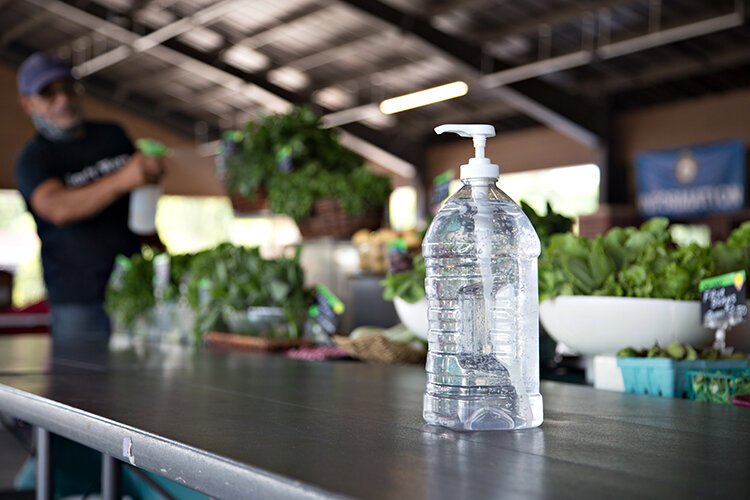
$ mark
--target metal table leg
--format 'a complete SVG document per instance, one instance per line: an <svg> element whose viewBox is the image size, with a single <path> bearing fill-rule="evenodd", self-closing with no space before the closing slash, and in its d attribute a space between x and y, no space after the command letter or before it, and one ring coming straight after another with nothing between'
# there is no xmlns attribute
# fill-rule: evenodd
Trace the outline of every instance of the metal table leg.
<svg viewBox="0 0 750 500"><path fill-rule="evenodd" d="M36 500L52 500L52 475L51 452L51 434L47 430L40 427L35 427L36 439L37 461L36 484Z"/></svg>
<svg viewBox="0 0 750 500"><path fill-rule="evenodd" d="M103 453L102 458L102 500L120 500L120 485L122 469L121 462L113 457Z"/></svg>

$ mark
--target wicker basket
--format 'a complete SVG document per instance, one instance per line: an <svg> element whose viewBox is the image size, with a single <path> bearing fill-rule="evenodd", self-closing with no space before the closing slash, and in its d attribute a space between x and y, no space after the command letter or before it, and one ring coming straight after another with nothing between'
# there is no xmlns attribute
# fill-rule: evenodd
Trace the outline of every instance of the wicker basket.
<svg viewBox="0 0 750 500"><path fill-rule="evenodd" d="M426 352L413 349L407 345L398 343L392 342L379 335L374 335L367 337L353 340L348 337L342 336L334 336L333 339L336 344L347 352L351 357L370 362L394 364L400 363L419 364L423 364L426 360Z"/></svg>
<svg viewBox="0 0 750 500"><path fill-rule="evenodd" d="M262 188L259 188L254 199L250 200L241 194L237 193L230 193L229 196L230 202L236 214L249 214L261 212L268 212L269 208L266 191Z"/></svg>
<svg viewBox="0 0 750 500"><path fill-rule="evenodd" d="M207 332L204 338L205 344L211 347L222 349L264 352L278 352L309 345L309 342L297 339L272 339L222 332Z"/></svg>
<svg viewBox="0 0 750 500"><path fill-rule="evenodd" d="M348 238L358 230L364 228L374 230L381 226L383 215L383 207L367 209L362 215L353 215L346 213L335 199L322 199L314 202L311 215L299 221L298 225L301 235L305 238L327 237L342 238Z"/></svg>

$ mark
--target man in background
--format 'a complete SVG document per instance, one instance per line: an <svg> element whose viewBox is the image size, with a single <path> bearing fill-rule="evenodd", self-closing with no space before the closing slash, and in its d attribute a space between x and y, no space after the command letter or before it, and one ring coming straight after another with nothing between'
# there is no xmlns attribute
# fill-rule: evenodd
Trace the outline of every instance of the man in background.
<svg viewBox="0 0 750 500"><path fill-rule="evenodd" d="M105 290L117 254L132 255L140 250L140 238L128 228L129 201L130 191L145 184L157 183L163 173L163 164L159 160L139 154L122 128L115 124L85 120L79 84L73 78L70 67L60 59L44 53L35 53L24 61L18 72L18 87L21 105L38 131L17 156L14 173L16 184L34 218L41 243L42 264L52 316L52 336L56 344L81 340L107 340L111 332L110 321L103 308Z"/></svg>

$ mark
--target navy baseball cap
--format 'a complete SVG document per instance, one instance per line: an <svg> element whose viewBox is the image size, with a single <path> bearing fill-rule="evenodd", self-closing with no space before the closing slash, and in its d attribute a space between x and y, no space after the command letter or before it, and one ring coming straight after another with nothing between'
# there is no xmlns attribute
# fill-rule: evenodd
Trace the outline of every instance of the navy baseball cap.
<svg viewBox="0 0 750 500"><path fill-rule="evenodd" d="M70 66L63 60L55 56L40 52L37 52L28 57L21 65L18 72L18 90L21 95L31 95L36 94L48 85L56 81L73 79Z"/></svg>

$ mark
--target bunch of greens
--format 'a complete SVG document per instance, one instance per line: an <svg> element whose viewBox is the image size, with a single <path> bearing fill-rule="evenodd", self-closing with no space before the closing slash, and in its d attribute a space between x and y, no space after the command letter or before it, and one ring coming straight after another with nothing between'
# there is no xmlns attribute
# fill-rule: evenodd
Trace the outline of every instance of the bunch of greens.
<svg viewBox="0 0 750 500"><path fill-rule="evenodd" d="M290 113L270 115L247 124L236 152L225 161L225 182L229 193L238 193L250 200L255 198L260 187L266 189L271 210L299 220L310 214L313 202L324 197L338 200L343 209L352 214L360 214L369 207L383 206L390 192L390 183L387 177L378 176L365 167L361 157L342 146L333 130L321 128L320 120L309 107L296 107Z"/></svg>
<svg viewBox="0 0 750 500"><path fill-rule="evenodd" d="M124 256L118 256L116 266L108 285L105 295L105 310L120 324L126 328L132 329L137 321L147 315L155 305L156 301L154 291L154 259L159 255L153 248L144 247L141 253L128 258ZM193 256L188 254L170 256L170 279L164 291L163 300L168 301L177 301L182 294L181 288L184 288Z"/></svg>
<svg viewBox="0 0 750 500"><path fill-rule="evenodd" d="M381 283L384 288L383 293L383 299L391 301L398 296L405 301L412 304L416 303L425 296L425 282L426 272L424 260L421 254L413 256L412 268L405 271L394 273L389 272Z"/></svg>
<svg viewBox="0 0 750 500"><path fill-rule="evenodd" d="M154 270L153 265L154 252L149 248L144 248L142 253L134 255L130 258L118 256L115 269L109 282L106 292L104 306L107 313L119 324L128 329L132 329L137 321L155 305L155 299L153 291Z"/></svg>
<svg viewBox="0 0 750 500"><path fill-rule="evenodd" d="M381 283L384 288L383 295L384 300L392 300L397 296L409 303L416 303L425 296L425 277L426 273L424 260L421 255L413 256L413 265L411 269L400 272L389 272ZM571 231L572 220L554 211L548 202L547 207L547 212L546 216L541 216L529 205L521 200L521 206L534 227L540 238L543 251L547 246L550 238L553 234Z"/></svg>
<svg viewBox="0 0 750 500"><path fill-rule="evenodd" d="M551 238L547 249L541 256L539 266L539 280L540 300L550 299L560 295L586 295L697 300L699 296L698 285L701 280L720 273L750 268L750 224L746 223L732 233L728 239L711 247L702 247L696 244L678 247L670 236L668 219L654 217L639 227L614 228L604 235L591 239L570 234L556 235Z"/></svg>
<svg viewBox="0 0 750 500"><path fill-rule="evenodd" d="M692 361L695 360L707 360L711 361L721 359L725 359L742 360L747 359L747 354L737 352L730 355L722 355L720 350L712 348L705 348L699 351L689 344L682 344L676 341L672 341L664 349L656 342L651 348L645 349L637 350L632 347L627 347L620 350L616 353L616 357L664 358Z"/></svg>
<svg viewBox="0 0 750 500"><path fill-rule="evenodd" d="M335 198L348 214L359 215L365 212L367 208L383 206L391 191L390 181L387 177L375 175L364 165L356 167L347 174L329 170L319 162L310 162L289 174L278 174L271 178L267 185L269 205L274 213L286 214L298 221L311 213L313 203L317 200L327 198Z"/></svg>
<svg viewBox="0 0 750 500"><path fill-rule="evenodd" d="M571 231L574 221L570 218L555 212L552 208L551 204L547 201L547 213L543 216L539 215L529 204L522 200L520 204L522 209L530 221L540 239L541 247L543 250L548 246L550 238L554 234L566 233Z"/></svg>
<svg viewBox="0 0 750 500"><path fill-rule="evenodd" d="M312 296L311 291L304 287L304 274L300 264L300 249L290 258L271 260L262 258L257 248L236 247L230 244L223 244L213 249L202 252L194 257L190 270L190 276L187 288L188 300L196 312L194 332L198 341L206 331L226 328L223 315L228 308L241 312L250 307L278 307L282 309L289 326L289 337L296 338L300 337Z"/></svg>
<svg viewBox="0 0 750 500"><path fill-rule="evenodd" d="M715 243L711 250L712 259L716 267L715 274L722 274L744 269L750 276L750 222L746 222L733 231L725 241Z"/></svg>

